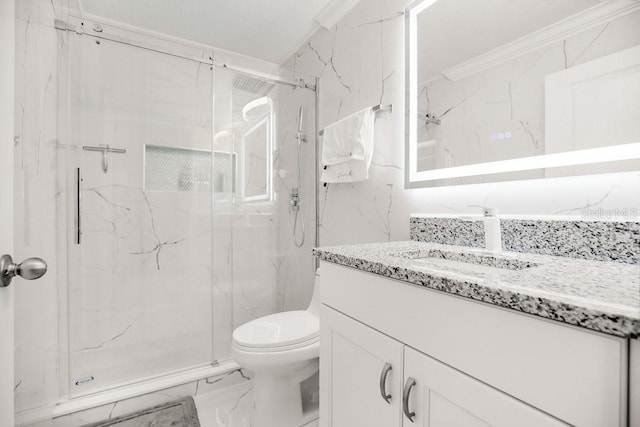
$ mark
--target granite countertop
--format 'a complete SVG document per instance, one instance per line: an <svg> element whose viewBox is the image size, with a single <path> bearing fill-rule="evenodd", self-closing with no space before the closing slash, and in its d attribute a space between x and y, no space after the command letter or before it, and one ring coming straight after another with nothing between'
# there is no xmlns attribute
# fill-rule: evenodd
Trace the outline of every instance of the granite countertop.
<svg viewBox="0 0 640 427"><path fill-rule="evenodd" d="M484 249L413 241L351 245L317 248L312 251L319 259L459 296L597 331L623 337L640 337L640 265L577 259L563 257L513 252L488 253ZM473 257L479 265L455 263L457 253L462 257ZM504 268L487 267L486 264L500 265ZM424 257L429 252L431 258Z"/></svg>

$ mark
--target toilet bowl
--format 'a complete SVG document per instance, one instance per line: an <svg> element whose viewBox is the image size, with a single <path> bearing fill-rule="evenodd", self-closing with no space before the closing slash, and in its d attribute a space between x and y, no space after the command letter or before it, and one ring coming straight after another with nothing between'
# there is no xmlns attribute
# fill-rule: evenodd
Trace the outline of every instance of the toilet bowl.
<svg viewBox="0 0 640 427"><path fill-rule="evenodd" d="M256 319L242 325L234 330L232 342L232 356L238 364L254 373L254 427L299 427L306 421L301 396L301 383L315 374L318 370L319 342L319 308L318 293L319 271L317 271L312 299L308 309L277 313Z"/></svg>

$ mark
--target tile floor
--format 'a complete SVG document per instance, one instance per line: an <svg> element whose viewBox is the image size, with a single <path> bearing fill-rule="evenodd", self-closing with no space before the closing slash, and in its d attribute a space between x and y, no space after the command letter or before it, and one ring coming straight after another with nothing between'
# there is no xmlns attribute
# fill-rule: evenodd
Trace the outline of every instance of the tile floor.
<svg viewBox="0 0 640 427"><path fill-rule="evenodd" d="M252 412L252 400L253 380L246 380L241 382L218 389L196 394L194 398L201 427L253 427ZM113 404L104 408L105 413L101 416L95 413L90 416L79 413L29 425L29 427L73 427L115 416ZM319 427L316 419L300 427ZM124 413L132 412L141 409L132 407L124 410ZM168 400L173 400L179 397L170 395ZM158 403L154 402L149 402L152 406ZM116 415L123 415L122 412Z"/></svg>
<svg viewBox="0 0 640 427"><path fill-rule="evenodd" d="M247 381L227 388L199 395L194 397L201 427L253 427L252 417L251 396L253 385L253 381ZM304 427L317 427L318 423L317 418L304 425Z"/></svg>

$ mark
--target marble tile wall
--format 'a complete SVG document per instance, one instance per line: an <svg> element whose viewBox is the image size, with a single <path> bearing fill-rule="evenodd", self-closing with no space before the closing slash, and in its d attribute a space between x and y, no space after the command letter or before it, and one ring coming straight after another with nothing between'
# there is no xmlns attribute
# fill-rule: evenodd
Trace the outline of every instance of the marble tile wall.
<svg viewBox="0 0 640 427"><path fill-rule="evenodd" d="M320 188L320 245L332 245L409 239L407 219L411 214L480 214L479 205L496 207L502 215L567 215L579 217L587 212L599 211L604 217L616 212L625 212L623 220L637 219L640 211L640 173L632 173L480 184L404 190L404 20L403 11L412 2L408 0L367 0L359 3L332 28L319 30L286 63L287 69L320 76L320 97L319 119L321 128L362 108L380 103L393 104L393 112L378 114L375 127L375 145L369 181L350 184L333 184ZM607 27L590 48L599 49L611 39ZM574 59L585 47L568 45L569 56ZM561 50L558 60L565 60Z"/></svg>
<svg viewBox="0 0 640 427"><path fill-rule="evenodd" d="M305 309L309 303L312 295L315 273L315 259L310 255L315 243L316 224L315 215L315 181L314 177L315 159L315 93L308 89L284 87L280 90L279 115L279 124L277 142L277 153L274 160L274 175L276 196L275 205L276 215L278 219L277 256L273 261L278 277L278 308L282 310ZM293 188L298 188L300 196L301 206L296 226L298 243L301 242L301 214L304 218L305 226L304 241L301 248L296 246L293 239L293 229L296 215L289 208L289 196ZM297 141L295 137L298 129L298 109L303 106L303 132L306 137L306 142L301 143L301 182L297 182ZM314 78L298 74L295 78L301 78L314 85Z"/></svg>

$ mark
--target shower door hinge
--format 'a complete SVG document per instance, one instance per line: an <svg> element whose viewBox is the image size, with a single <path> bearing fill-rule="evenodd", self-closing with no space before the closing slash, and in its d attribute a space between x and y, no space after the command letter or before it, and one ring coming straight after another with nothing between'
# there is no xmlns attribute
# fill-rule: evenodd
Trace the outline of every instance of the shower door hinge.
<svg viewBox="0 0 640 427"><path fill-rule="evenodd" d="M55 19L54 22L54 28L58 30L67 31L68 29L67 23L64 21L60 19Z"/></svg>
<svg viewBox="0 0 640 427"><path fill-rule="evenodd" d="M83 25L80 21L80 25L69 24L63 20L61 19L55 19L54 22L54 28L58 30L65 31L73 31L77 33L78 34L82 34L82 25Z"/></svg>

